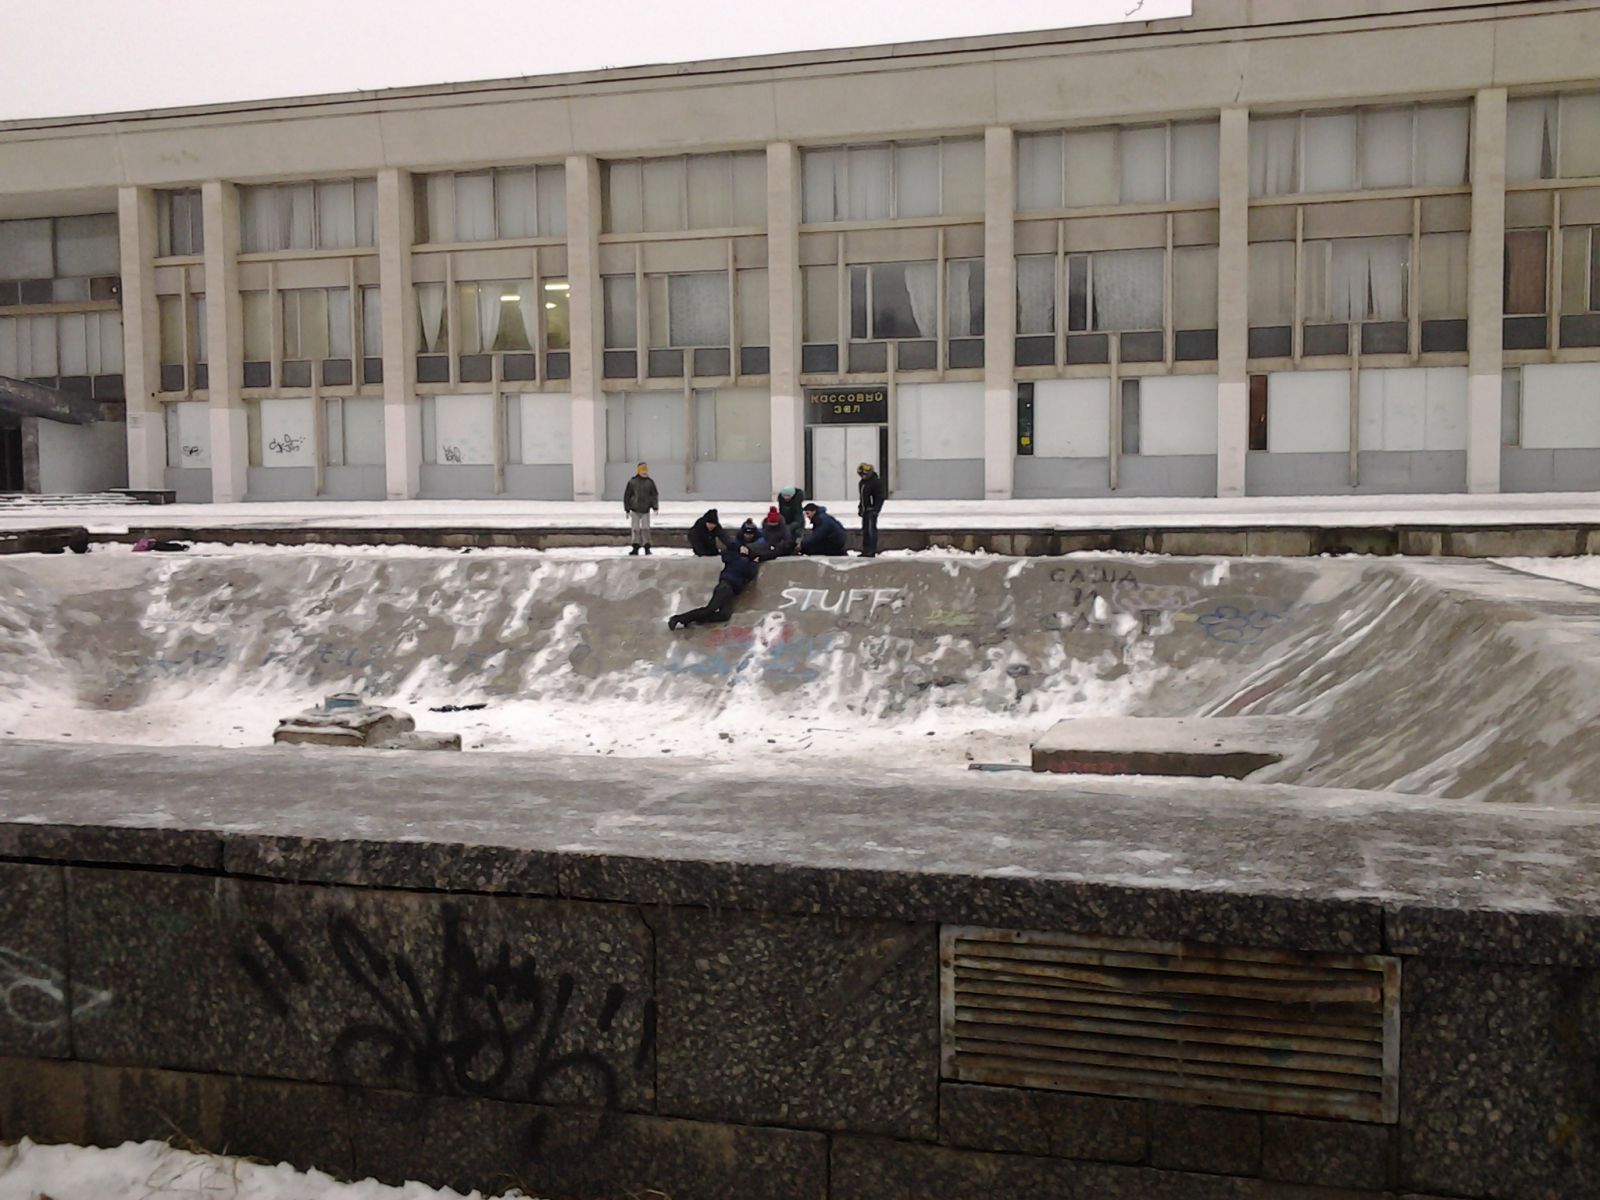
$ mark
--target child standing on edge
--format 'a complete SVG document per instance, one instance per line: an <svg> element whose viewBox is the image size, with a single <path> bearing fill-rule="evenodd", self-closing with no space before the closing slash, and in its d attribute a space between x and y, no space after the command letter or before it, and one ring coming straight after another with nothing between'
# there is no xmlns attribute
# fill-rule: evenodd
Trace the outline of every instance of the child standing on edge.
<svg viewBox="0 0 1600 1200"><path fill-rule="evenodd" d="M629 515L632 547L629 556L639 555L641 545L646 556L651 555L650 534L651 512L659 508L659 496L657 486L649 476L648 464L640 461L637 465L635 476L629 480L624 491L623 502L625 512Z"/></svg>

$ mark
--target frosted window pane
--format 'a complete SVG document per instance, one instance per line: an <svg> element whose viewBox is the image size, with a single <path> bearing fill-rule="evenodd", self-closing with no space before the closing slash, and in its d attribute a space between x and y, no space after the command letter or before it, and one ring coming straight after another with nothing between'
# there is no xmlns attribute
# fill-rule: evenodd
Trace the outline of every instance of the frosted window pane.
<svg viewBox="0 0 1600 1200"><path fill-rule="evenodd" d="M1020 134L1016 141L1017 171L1017 211L1033 211L1055 209L1063 206L1063 139L1060 133Z"/></svg>
<svg viewBox="0 0 1600 1200"><path fill-rule="evenodd" d="M426 176L425 192L427 213L425 240L434 243L442 243L454 240L454 181L450 174L442 173Z"/></svg>
<svg viewBox="0 0 1600 1200"><path fill-rule="evenodd" d="M1434 186L1462 186L1470 179L1470 138L1471 108L1466 105L1449 106L1425 106L1417 111L1417 184Z"/></svg>
<svg viewBox="0 0 1600 1200"><path fill-rule="evenodd" d="M1509 182L1525 182L1554 176L1556 102L1554 96L1511 100L1507 106L1506 173Z"/></svg>
<svg viewBox="0 0 1600 1200"><path fill-rule="evenodd" d="M376 287L363 287L361 291L363 334L363 355L370 357L380 357L382 353L382 311L380 290Z"/></svg>
<svg viewBox="0 0 1600 1200"><path fill-rule="evenodd" d="M846 150L847 159L848 197L846 220L871 220L887 218L890 214L891 152L889 146L851 148Z"/></svg>
<svg viewBox="0 0 1600 1200"><path fill-rule="evenodd" d="M625 462L681 463L687 461L688 440L686 399L682 393L630 393L625 396Z"/></svg>
<svg viewBox="0 0 1600 1200"><path fill-rule="evenodd" d="M492 176L487 172L471 174L459 174L455 176L455 238L459 241L493 240L494 236L494 192Z"/></svg>
<svg viewBox="0 0 1600 1200"><path fill-rule="evenodd" d="M316 242L315 189L311 183L282 186L276 190L279 228L280 235L273 249L314 249Z"/></svg>
<svg viewBox="0 0 1600 1200"><path fill-rule="evenodd" d="M1157 249L1101 252L1093 255L1093 281L1094 329L1112 331L1161 329L1163 324L1164 278L1165 251Z"/></svg>
<svg viewBox="0 0 1600 1200"><path fill-rule="evenodd" d="M1217 328L1218 283L1217 278L1217 247L1176 247L1173 252L1174 328L1184 330Z"/></svg>
<svg viewBox="0 0 1600 1200"><path fill-rule="evenodd" d="M274 236L276 205L273 199L274 188L266 187L241 187L238 194L239 200L241 236L241 250L246 253L258 252L271 249Z"/></svg>
<svg viewBox="0 0 1600 1200"><path fill-rule="evenodd" d="M1251 196L1261 197L1291 194L1296 190L1298 181L1298 151L1299 121L1297 117L1282 117L1250 121L1250 144Z"/></svg>
<svg viewBox="0 0 1600 1200"><path fill-rule="evenodd" d="M259 421L262 465L268 467L308 467L317 465L314 435L314 404L310 398L300 399L264 399L259 402Z"/></svg>
<svg viewBox="0 0 1600 1200"><path fill-rule="evenodd" d="M1121 130L1121 181L1120 198L1122 203L1157 203L1166 200L1166 128L1160 127Z"/></svg>
<svg viewBox="0 0 1600 1200"><path fill-rule="evenodd" d="M935 143L897 144L894 149L896 216L901 217L916 217L938 215L940 211L940 194L941 174L939 145Z"/></svg>
<svg viewBox="0 0 1600 1200"><path fill-rule="evenodd" d="M1113 205L1118 202L1119 184L1117 157L1116 131L1107 129L1064 134L1065 186L1065 204L1069 207Z"/></svg>
<svg viewBox="0 0 1600 1200"><path fill-rule="evenodd" d="M1363 188L1405 187L1411 185L1413 111L1409 109L1368 111L1362 115L1361 184Z"/></svg>
<svg viewBox="0 0 1600 1200"><path fill-rule="evenodd" d="M652 348L671 347L668 296L668 277L664 275L645 276L645 300L648 346Z"/></svg>
<svg viewBox="0 0 1600 1200"><path fill-rule="evenodd" d="M724 272L675 275L669 278L668 299L670 310L670 345L675 347L726 346L730 345L728 279Z"/></svg>
<svg viewBox="0 0 1600 1200"><path fill-rule="evenodd" d="M978 138L946 139L942 145L942 214L949 216L976 216L984 213L985 147L983 139Z"/></svg>
<svg viewBox="0 0 1600 1200"><path fill-rule="evenodd" d="M0 221L0 279L39 279L51 277L54 273L52 267L51 222L47 220Z"/></svg>
<svg viewBox="0 0 1600 1200"><path fill-rule="evenodd" d="M377 200L375 180L368 179L355 181L355 246L370 247L376 246Z"/></svg>
<svg viewBox="0 0 1600 1200"><path fill-rule="evenodd" d="M1423 234L1420 249L1421 258L1419 284L1420 317L1424 320L1465 318L1467 314L1469 234L1464 233Z"/></svg>
<svg viewBox="0 0 1600 1200"><path fill-rule="evenodd" d="M836 343L839 339L837 266L830 265L801 267L803 301L802 340L807 343Z"/></svg>
<svg viewBox="0 0 1600 1200"><path fill-rule="evenodd" d="M871 267L871 337L876 338L932 338L936 336L937 298L936 264L930 262L878 264Z"/></svg>
<svg viewBox="0 0 1600 1200"><path fill-rule="evenodd" d="M733 182L733 224L740 226L764 226L766 222L767 179L766 172L766 157L764 153L751 152L732 154Z"/></svg>
<svg viewBox="0 0 1600 1200"><path fill-rule="evenodd" d="M641 164L637 162L608 163L605 169L605 181L606 228L608 232L623 233L639 232L643 229L642 206L642 181Z"/></svg>
<svg viewBox="0 0 1600 1200"><path fill-rule="evenodd" d="M1560 137L1560 175L1566 178L1600 176L1600 94L1566 95L1561 101L1559 129Z"/></svg>
<svg viewBox="0 0 1600 1200"><path fill-rule="evenodd" d="M184 361L184 333L182 325L182 299L178 296L157 296L159 335L160 365L182 365ZM0 375L8 374L0 362Z"/></svg>
<svg viewBox="0 0 1600 1200"><path fill-rule="evenodd" d="M535 172L530 169L497 172L493 178L498 238L503 239L531 238L538 235L538 190Z"/></svg>
<svg viewBox="0 0 1600 1200"><path fill-rule="evenodd" d="M329 289L326 295L327 345L326 358L348 358L352 356L352 339L349 288Z"/></svg>
<svg viewBox="0 0 1600 1200"><path fill-rule="evenodd" d="M1017 334L1023 335L1053 334L1055 327L1055 273L1056 259L1054 255L1027 255L1016 257L1017 294Z"/></svg>
<svg viewBox="0 0 1600 1200"><path fill-rule="evenodd" d="M520 405L519 461L525 464L571 464L571 397L566 394L525 393L520 396L508 398L508 404Z"/></svg>
<svg viewBox="0 0 1600 1200"><path fill-rule="evenodd" d="M840 164L842 160L842 151L835 149L805 151L802 155L802 221L808 223L822 223L839 219L842 211Z"/></svg>
<svg viewBox="0 0 1600 1200"><path fill-rule="evenodd" d="M376 466L384 464L384 401L377 397L347 397L342 400L343 450L343 463L351 466L368 465Z"/></svg>
<svg viewBox="0 0 1600 1200"><path fill-rule="evenodd" d="M984 332L984 273L982 259L950 261L947 265L948 277L946 307L947 333L949 337L981 337Z"/></svg>
<svg viewBox="0 0 1600 1200"><path fill-rule="evenodd" d="M318 245L323 248L349 248L356 245L355 188L352 181L317 183L315 189L318 218Z"/></svg>
<svg viewBox="0 0 1600 1200"><path fill-rule="evenodd" d="M739 335L740 345L763 346L769 343L768 274L765 269L738 270L736 277Z"/></svg>
<svg viewBox="0 0 1600 1200"><path fill-rule="evenodd" d="M689 228L700 229L726 228L733 225L733 192L731 155L716 154L690 156L687 161L688 182Z"/></svg>
<svg viewBox="0 0 1600 1200"><path fill-rule="evenodd" d="M649 231L666 231L681 230L687 227L683 193L685 165L682 158L644 160L642 167L644 219L644 230Z"/></svg>
<svg viewBox="0 0 1600 1200"><path fill-rule="evenodd" d="M1293 319L1295 248L1292 242L1251 243L1248 251L1249 257L1248 324L1253 327L1289 325Z"/></svg>
<svg viewBox="0 0 1600 1200"><path fill-rule="evenodd" d="M55 276L60 277L75 277L116 275L120 273L118 219L114 213L90 216L62 218L56 222L57 255Z"/></svg>
<svg viewBox="0 0 1600 1200"><path fill-rule="evenodd" d="M492 395L475 394L434 397L435 463L451 465L492 465L494 461L494 404Z"/></svg>
<svg viewBox="0 0 1600 1200"><path fill-rule="evenodd" d="M1352 112L1304 117L1304 192L1346 191L1355 187L1356 147L1356 116Z"/></svg>
<svg viewBox="0 0 1600 1200"><path fill-rule="evenodd" d="M566 235L566 201L564 168L560 166L541 166L536 170L537 188L538 228L541 236L556 237Z"/></svg>
<svg viewBox="0 0 1600 1200"><path fill-rule="evenodd" d="M1182 201L1217 199L1219 192L1219 126L1215 121L1195 124L1181 124L1172 126L1172 199Z"/></svg>
<svg viewBox="0 0 1600 1200"><path fill-rule="evenodd" d="M621 276L608 276L603 279L605 349L631 349L635 347L637 338L636 315L636 283L634 275Z"/></svg>

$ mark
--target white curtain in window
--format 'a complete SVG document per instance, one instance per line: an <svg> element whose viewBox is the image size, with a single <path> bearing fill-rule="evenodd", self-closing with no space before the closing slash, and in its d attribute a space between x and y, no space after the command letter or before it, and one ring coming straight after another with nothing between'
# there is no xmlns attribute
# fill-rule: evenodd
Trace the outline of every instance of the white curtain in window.
<svg viewBox="0 0 1600 1200"><path fill-rule="evenodd" d="M252 186L240 188L241 250L247 254L271 249L277 235L276 218L276 205L273 197L274 189L270 187ZM0 252L0 271L3 271L3 252Z"/></svg>
<svg viewBox="0 0 1600 1200"><path fill-rule="evenodd" d="M522 326L523 338L527 349L532 350L538 347L539 319L542 309L544 292L534 281L523 281L508 289L516 292L518 298L517 307Z"/></svg>
<svg viewBox="0 0 1600 1200"><path fill-rule="evenodd" d="M1064 135L1065 203L1067 207L1081 207L1113 205L1118 202L1120 186L1117 149L1117 131L1113 129L1068 132Z"/></svg>
<svg viewBox="0 0 1600 1200"><path fill-rule="evenodd" d="M614 233L633 233L643 230L642 187L642 164L636 161L606 163L604 171L605 230Z"/></svg>
<svg viewBox="0 0 1600 1200"><path fill-rule="evenodd" d="M941 182L940 149L937 142L929 143L899 143L893 148L894 164L895 215L899 217L914 217L938 215L941 209L940 192Z"/></svg>
<svg viewBox="0 0 1600 1200"><path fill-rule="evenodd" d="M316 209L315 190L311 183L281 186L275 190L278 208L280 240L275 249L309 249L316 247Z"/></svg>
<svg viewBox="0 0 1600 1200"><path fill-rule="evenodd" d="M1469 234L1463 233L1441 233L1421 236L1419 289L1420 315L1423 320L1466 318L1467 313Z"/></svg>
<svg viewBox="0 0 1600 1200"><path fill-rule="evenodd" d="M477 317L479 341L476 348L480 353L504 349L499 340L500 322L502 310L502 294L512 294L505 290L507 286L495 281L477 283ZM463 347L470 352L474 347Z"/></svg>
<svg viewBox="0 0 1600 1200"><path fill-rule="evenodd" d="M946 307L947 332L949 337L968 337L983 336L983 260L953 260L947 264L948 280Z"/></svg>
<svg viewBox="0 0 1600 1200"><path fill-rule="evenodd" d="M321 248L349 248L356 245L355 184L351 181L318 182L315 186L315 197L319 235L318 244Z"/></svg>
<svg viewBox="0 0 1600 1200"><path fill-rule="evenodd" d="M438 173L426 177L427 228L424 233L425 239L433 244L454 241L454 176L448 173Z"/></svg>
<svg viewBox="0 0 1600 1200"><path fill-rule="evenodd" d="M1158 249L1098 252L1092 256L1094 317L1093 329L1107 331L1150 330L1163 328L1165 251Z"/></svg>
<svg viewBox="0 0 1600 1200"><path fill-rule="evenodd" d="M445 285L441 283L417 283L414 288L421 326L419 351L423 353L441 353L447 350L447 330L445 320Z"/></svg>
<svg viewBox="0 0 1600 1200"><path fill-rule="evenodd" d="M1350 190L1355 187L1356 170L1357 119L1355 113L1309 114L1303 118L1303 190L1307 192L1333 192Z"/></svg>
<svg viewBox="0 0 1600 1200"><path fill-rule="evenodd" d="M1175 124L1172 128L1172 165L1171 198L1178 201L1213 200L1219 196L1219 124L1214 122Z"/></svg>
<svg viewBox="0 0 1600 1200"><path fill-rule="evenodd" d="M1120 199L1122 203L1158 203L1166 200L1167 131L1165 126L1144 127L1120 130Z"/></svg>
<svg viewBox="0 0 1600 1200"><path fill-rule="evenodd" d="M564 167L555 165L537 167L537 193L538 229L540 236L551 237L565 236L566 231L566 203Z"/></svg>
<svg viewBox="0 0 1600 1200"><path fill-rule="evenodd" d="M728 278L722 271L669 276L668 293L670 345L674 347L721 347L730 345Z"/></svg>
<svg viewBox="0 0 1600 1200"><path fill-rule="evenodd" d="M802 221L808 223L830 222L839 219L844 209L842 194L842 150L835 149L811 150L802 152Z"/></svg>
<svg viewBox="0 0 1600 1200"><path fill-rule="evenodd" d="M687 225L684 203L685 165L683 157L644 160L642 167L644 227L645 231L672 231L685 229Z"/></svg>
<svg viewBox="0 0 1600 1200"><path fill-rule="evenodd" d="M1421 185L1460 186L1470 181L1470 139L1471 107L1464 105L1424 106L1417 110L1416 163L1416 182Z"/></svg>
<svg viewBox="0 0 1600 1200"><path fill-rule="evenodd" d="M982 138L955 138L944 140L941 145L941 161L942 183L941 212L947 216L978 216L985 211L984 185L985 165L985 146Z"/></svg>
<svg viewBox="0 0 1600 1200"><path fill-rule="evenodd" d="M1299 117L1291 117L1251 119L1249 133L1251 181L1251 196L1258 197L1292 194L1298 187L1298 161Z"/></svg>
<svg viewBox="0 0 1600 1200"><path fill-rule="evenodd" d="M62 218L56 222L56 262L54 274L57 278L120 275L118 218L114 213L89 216Z"/></svg>
<svg viewBox="0 0 1600 1200"><path fill-rule="evenodd" d="M1293 242L1251 243L1248 249L1248 323L1252 327L1288 326L1294 319L1295 247Z"/></svg>
<svg viewBox="0 0 1600 1200"><path fill-rule="evenodd" d="M326 291L327 347L326 358L350 358L352 354L352 340L350 294L348 288L337 288Z"/></svg>
<svg viewBox="0 0 1600 1200"><path fill-rule="evenodd" d="M1410 108L1367 110L1361 114L1361 187L1368 189L1411 186L1412 181L1412 142L1414 110Z"/></svg>
<svg viewBox="0 0 1600 1200"><path fill-rule="evenodd" d="M1557 106L1555 97L1536 97L1509 101L1507 107L1506 154L1506 175L1509 182L1526 182L1554 176L1556 121Z"/></svg>
<svg viewBox="0 0 1600 1200"><path fill-rule="evenodd" d="M382 308L379 288L370 286L361 288L363 355L369 357L382 357Z"/></svg>
<svg viewBox="0 0 1600 1200"><path fill-rule="evenodd" d="M932 338L937 336L937 291L938 287L937 264L933 262L917 262L904 264L904 277L917 337Z"/></svg>
<svg viewBox="0 0 1600 1200"><path fill-rule="evenodd" d="M731 154L690 155L687 160L688 206L688 227L696 229L718 229L733 226L733 188Z"/></svg>
<svg viewBox="0 0 1600 1200"><path fill-rule="evenodd" d="M845 218L851 220L867 220L884 219L890 217L891 175L891 150L887 145L847 148L847 168L848 194Z"/></svg>
<svg viewBox="0 0 1600 1200"><path fill-rule="evenodd" d="M1559 128L1560 139L1559 158L1560 175L1565 178L1600 176L1600 94L1567 94L1561 98Z"/></svg>
<svg viewBox="0 0 1600 1200"><path fill-rule="evenodd" d="M1305 280L1305 316L1307 321L1395 321L1405 319L1406 265L1410 239L1397 238L1355 238L1306 243L1304 248Z"/></svg>
<svg viewBox="0 0 1600 1200"><path fill-rule="evenodd" d="M637 338L636 280L633 275L620 276L607 276L602 278L604 339L605 349L635 349Z"/></svg>
<svg viewBox="0 0 1600 1200"><path fill-rule="evenodd" d="M1055 209L1063 206L1063 136L1059 133L1018 134L1016 141L1017 211L1034 211Z"/></svg>
<svg viewBox="0 0 1600 1200"><path fill-rule="evenodd" d="M1016 258L1017 296L1017 334L1022 335L1052 334L1055 329L1055 277L1056 259L1054 255L1024 255Z"/></svg>
<svg viewBox="0 0 1600 1200"><path fill-rule="evenodd" d="M497 171L494 177L494 196L497 233L500 239L532 238L538 235L538 193L536 176L533 169Z"/></svg>
<svg viewBox="0 0 1600 1200"><path fill-rule="evenodd" d="M1173 281L1174 327L1181 330L1213 329L1217 327L1218 291L1217 266L1217 246L1176 247L1173 252Z"/></svg>
<svg viewBox="0 0 1600 1200"><path fill-rule="evenodd" d="M458 174L454 177L455 229L455 241L472 241L491 240L495 238L494 185L492 175L486 171L468 174Z"/></svg>

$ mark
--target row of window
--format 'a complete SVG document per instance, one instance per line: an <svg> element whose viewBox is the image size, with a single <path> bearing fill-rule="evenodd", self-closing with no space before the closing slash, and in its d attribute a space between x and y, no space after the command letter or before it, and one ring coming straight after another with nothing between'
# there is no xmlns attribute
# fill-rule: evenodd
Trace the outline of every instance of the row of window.
<svg viewBox="0 0 1600 1200"><path fill-rule="evenodd" d="M123 372L123 339L121 314L115 311L0 317L0 376L24 379L117 375Z"/></svg>
<svg viewBox="0 0 1600 1200"><path fill-rule="evenodd" d="M114 297L120 269L118 218L114 213L81 216L0 221L0 305L70 302Z"/></svg>

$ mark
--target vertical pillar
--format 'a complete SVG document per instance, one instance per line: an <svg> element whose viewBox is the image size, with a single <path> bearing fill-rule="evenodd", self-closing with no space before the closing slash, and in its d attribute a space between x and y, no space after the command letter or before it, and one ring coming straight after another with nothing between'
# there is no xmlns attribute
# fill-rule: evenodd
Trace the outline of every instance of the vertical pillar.
<svg viewBox="0 0 1600 1200"><path fill-rule="evenodd" d="M767 240L771 410L771 485L774 493L784 486L801 486L805 477L804 446L804 394L800 384L803 298L799 254L799 228L801 221L801 162L798 149L792 143L774 143L767 146Z"/></svg>
<svg viewBox="0 0 1600 1200"><path fill-rule="evenodd" d="M124 372L128 474L129 487L151 489L165 486L165 432L162 408L156 397L159 390L159 313L155 290L153 261L157 252L157 203L152 189L120 186L118 196Z"/></svg>
<svg viewBox="0 0 1600 1200"><path fill-rule="evenodd" d="M415 231L414 198L410 173L389 167L377 172L378 207L377 228L382 336L386 497L392 501L416 497L420 486L421 438L420 406L416 396L415 369L418 328L413 316L412 251Z"/></svg>
<svg viewBox="0 0 1600 1200"><path fill-rule="evenodd" d="M1503 87L1482 90L1476 95L1472 137L1472 197L1468 299L1469 345L1467 479L1470 493L1500 491L1502 376L1503 266L1505 232L1506 92Z"/></svg>
<svg viewBox="0 0 1600 1200"><path fill-rule="evenodd" d="M1219 163L1218 330L1218 361L1216 493L1220 498L1245 495L1249 426L1248 336L1248 223L1249 177L1248 109L1231 107L1220 112Z"/></svg>
<svg viewBox="0 0 1600 1200"><path fill-rule="evenodd" d="M238 286L238 255L240 239L238 192L234 184L213 180L202 184L206 305L212 496L215 503L239 502L246 495L248 474L248 427L242 397L242 309Z"/></svg>
<svg viewBox="0 0 1600 1200"><path fill-rule="evenodd" d="M599 264L599 237L602 224L600 162L591 156L569 155L565 165L569 296L572 476L574 501L599 501L604 495L606 454L606 403L602 388L603 302Z"/></svg>
<svg viewBox="0 0 1600 1200"><path fill-rule="evenodd" d="M1016 448L1016 405L1013 367L1016 311L1014 238L1015 218L1015 153L1012 129L992 126L985 133L984 438L985 499L1003 500L1012 498Z"/></svg>

